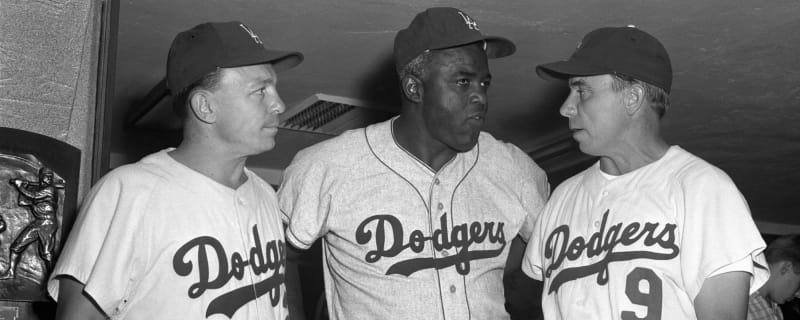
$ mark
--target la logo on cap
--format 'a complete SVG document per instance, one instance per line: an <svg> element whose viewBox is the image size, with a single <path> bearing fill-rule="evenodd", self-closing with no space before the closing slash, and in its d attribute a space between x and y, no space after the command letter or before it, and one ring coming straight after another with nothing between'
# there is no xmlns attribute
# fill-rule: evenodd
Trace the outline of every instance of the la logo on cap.
<svg viewBox="0 0 800 320"><path fill-rule="evenodd" d="M247 32L254 41L255 42L258 44L262 44L263 46L263 43L258 36L243 24L239 24L240 27Z"/></svg>
<svg viewBox="0 0 800 320"><path fill-rule="evenodd" d="M472 30L480 31L476 21L471 18L471 17L460 11L458 13L464 20L469 29Z"/></svg>

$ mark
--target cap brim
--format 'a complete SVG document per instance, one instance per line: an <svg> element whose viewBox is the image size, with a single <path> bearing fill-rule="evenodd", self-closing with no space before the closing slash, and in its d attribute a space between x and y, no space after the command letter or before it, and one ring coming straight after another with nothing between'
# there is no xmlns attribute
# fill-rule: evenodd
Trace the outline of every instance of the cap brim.
<svg viewBox="0 0 800 320"><path fill-rule="evenodd" d="M486 53L488 58L500 58L512 55L516 51L516 47L514 43L506 38L494 36L487 36L483 38L487 45L486 48Z"/></svg>
<svg viewBox="0 0 800 320"><path fill-rule="evenodd" d="M269 61L273 66L276 72L284 71L292 68L300 64L304 59L303 53L297 52L293 52L271 51L276 53L277 57Z"/></svg>
<svg viewBox="0 0 800 320"><path fill-rule="evenodd" d="M607 68L599 67L598 66L573 60L561 61L536 66L536 71L539 77L545 80L565 80L577 76L588 76L611 73Z"/></svg>
<svg viewBox="0 0 800 320"><path fill-rule="evenodd" d="M468 40L464 39L457 39L448 43L443 43L436 47L430 48L433 50L440 50L464 46L471 44L482 42L486 43L486 47L484 48L488 58L492 59L499 58L511 55L516 51L516 47L514 43L506 38L494 36L486 36L478 39L473 38Z"/></svg>
<svg viewBox="0 0 800 320"><path fill-rule="evenodd" d="M271 64L277 73L278 72L290 69L300 64L305 59L301 52L270 50L264 50L255 55L245 56L235 60L222 67L228 68L237 67L260 64Z"/></svg>

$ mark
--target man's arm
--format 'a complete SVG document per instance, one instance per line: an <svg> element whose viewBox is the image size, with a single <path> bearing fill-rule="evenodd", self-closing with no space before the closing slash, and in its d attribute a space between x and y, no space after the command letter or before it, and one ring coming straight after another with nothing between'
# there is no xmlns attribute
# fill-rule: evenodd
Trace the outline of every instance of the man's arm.
<svg viewBox="0 0 800 320"><path fill-rule="evenodd" d="M543 319L541 306L542 282L531 278L524 274L521 268L522 261L526 247L526 244L519 235L512 240L506 265L503 279L505 300L506 299L505 307L512 319Z"/></svg>
<svg viewBox="0 0 800 320"><path fill-rule="evenodd" d="M720 274L706 279L703 284L698 295L694 301L694 305L695 311L699 320L714 320L718 319L733 320L742 320L746 319L748 305L750 273L741 271L734 271Z"/></svg>
<svg viewBox="0 0 800 320"><path fill-rule="evenodd" d="M56 315L56 320L81 319L91 320L100 319L108 319L104 312L96 305L94 301L84 290L84 285L73 278L65 277L58 278L59 284L59 288L58 301Z"/></svg>
<svg viewBox="0 0 800 320"><path fill-rule="evenodd" d="M515 236L510 245L509 252L506 263L504 271L504 275L507 275L516 271L520 269L522 260L526 246L526 244L520 236Z"/></svg>
<svg viewBox="0 0 800 320"><path fill-rule="evenodd" d="M286 254L287 257L285 275L286 294L285 298L287 302L291 320L305 320L305 310L303 300L302 284L301 281L299 266L301 262L302 251L294 247L287 242L286 245L287 249Z"/></svg>

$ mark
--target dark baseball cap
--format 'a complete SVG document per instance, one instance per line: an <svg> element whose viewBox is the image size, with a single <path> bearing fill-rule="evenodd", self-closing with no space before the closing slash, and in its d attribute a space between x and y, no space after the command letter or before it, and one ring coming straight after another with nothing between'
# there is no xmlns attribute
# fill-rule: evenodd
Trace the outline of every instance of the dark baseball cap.
<svg viewBox="0 0 800 320"><path fill-rule="evenodd" d="M428 50L446 49L484 41L487 58L498 58L508 56L514 53L516 49L514 43L504 37L490 36L483 36L476 21L459 9L446 7L438 7L428 9L416 15L408 27L398 32L395 38L394 47L394 54L397 70L401 70L408 63L420 54Z"/></svg>
<svg viewBox="0 0 800 320"><path fill-rule="evenodd" d="M653 36L633 26L624 27L607 27L594 30L587 34L579 44L576 50L568 60L539 65L536 69L538 75L544 79L556 78L565 79L576 76L589 76L605 74L623 74L656 86L669 93L671 88L672 78L672 69L670 59L664 46Z"/></svg>
<svg viewBox="0 0 800 320"><path fill-rule="evenodd" d="M174 95L191 84L219 68L227 68L261 64L272 64L276 71L286 70L299 64L303 60L303 56L300 52L283 51L266 49L261 39L250 29L242 23L237 21L228 22L210 22L201 24L180 33L173 40L167 59L167 86Z"/></svg>

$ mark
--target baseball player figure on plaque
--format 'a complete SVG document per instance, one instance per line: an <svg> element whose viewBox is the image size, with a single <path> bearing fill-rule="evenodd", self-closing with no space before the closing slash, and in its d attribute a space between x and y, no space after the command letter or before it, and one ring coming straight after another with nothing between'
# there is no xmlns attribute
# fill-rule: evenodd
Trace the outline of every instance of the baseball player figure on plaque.
<svg viewBox="0 0 800 320"><path fill-rule="evenodd" d="M7 269L0 276L0 280L11 279L15 277L15 272L21 253L30 245L39 241L38 250L39 258L43 260L46 270L52 270L55 244L55 235L58 228L57 216L59 199L59 189L64 189L63 181L54 181L54 174L52 170L43 166L39 170L39 181L30 181L18 178L12 178L9 182L16 187L19 194L18 205L28 208L33 218L31 222L27 225L11 244Z"/></svg>
<svg viewBox="0 0 800 320"><path fill-rule="evenodd" d="M476 20L463 11L453 8L431 8L417 15L408 27L398 32L395 38L394 57L403 95L401 115L365 128L352 130L299 152L285 172L279 195L280 205L288 226L286 232L287 242L300 249L307 249L319 238L323 239L325 292L331 319L510 319L505 307L503 280L504 272L518 270L524 243L531 235L533 223L544 205L549 189L545 173L527 154L512 144L499 141L482 129L489 106L488 92L491 82L488 59L509 56L516 50L514 44L505 38L484 36Z"/></svg>
<svg viewBox="0 0 800 320"><path fill-rule="evenodd" d="M80 150L64 142L38 134L10 128L0 128L0 135L5 138L0 151L0 319L37 319L44 316L43 308L54 308L53 300L47 296L46 283L75 215L80 161Z"/></svg>

